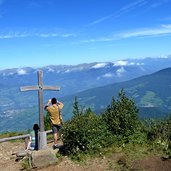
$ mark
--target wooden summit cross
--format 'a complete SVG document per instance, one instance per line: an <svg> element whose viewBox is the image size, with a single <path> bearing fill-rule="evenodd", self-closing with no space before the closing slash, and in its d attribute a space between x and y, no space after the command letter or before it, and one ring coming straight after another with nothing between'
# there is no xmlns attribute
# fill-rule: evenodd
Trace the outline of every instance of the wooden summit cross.
<svg viewBox="0 0 171 171"><path fill-rule="evenodd" d="M44 108L43 103L43 90L48 90L59 91L60 89L60 87L56 86L44 86L42 80L43 74L41 70L39 70L38 73L38 85L32 86L28 86L20 87L20 90L23 91L37 90L38 92L39 111L39 125L40 129L39 136L39 149L45 149L47 147L47 143L46 132L44 130L44 117L43 112Z"/></svg>

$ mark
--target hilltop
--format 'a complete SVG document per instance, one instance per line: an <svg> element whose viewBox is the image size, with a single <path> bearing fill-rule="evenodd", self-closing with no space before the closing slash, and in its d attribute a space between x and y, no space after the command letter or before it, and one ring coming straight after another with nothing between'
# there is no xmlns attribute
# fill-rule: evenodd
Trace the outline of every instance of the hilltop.
<svg viewBox="0 0 171 171"><path fill-rule="evenodd" d="M49 166L45 168L34 169L32 170L43 171L52 171L56 170L67 171L73 170L71 171L82 171L87 170L87 171L91 170L96 171L114 170L114 168L118 170L118 171L122 169L120 169L115 166L117 162L121 162L121 167L123 163L124 165L125 159L125 155L122 153L113 153L113 154L105 156L100 157L96 157L92 159L88 159L82 163L82 162L78 163L73 161L67 157L62 157L57 165L55 165ZM22 142L3 142L5 143L0 143L0 170L3 171L18 171L22 169L22 161L16 162L15 159L16 159L15 155L11 155L15 152L24 148L23 145L25 144ZM163 160L158 156L150 155L152 156L147 156L142 158L138 158L132 162L132 171L134 171L140 168L143 170L154 171L152 170L159 171L169 171L171 167L171 160Z"/></svg>

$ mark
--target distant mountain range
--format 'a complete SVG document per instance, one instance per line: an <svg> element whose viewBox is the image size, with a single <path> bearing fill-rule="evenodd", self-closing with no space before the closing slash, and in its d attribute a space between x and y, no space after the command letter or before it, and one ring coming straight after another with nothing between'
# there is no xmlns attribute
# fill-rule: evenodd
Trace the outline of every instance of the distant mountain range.
<svg viewBox="0 0 171 171"><path fill-rule="evenodd" d="M43 81L44 85L57 85L61 87L61 91L57 92L52 92L44 91L44 104L51 97L56 97L63 101L65 104L64 114L66 119L70 118L72 113L72 103L75 96L77 96L80 104L84 106L89 106L99 114L110 102L112 96L116 96L121 88L125 89L128 95L133 97L140 108L142 114L145 110L144 117L152 108L161 113L165 112L167 113L171 107L170 94L170 79L168 75L170 73L171 61L171 55L164 58L158 57L152 58L121 60L113 62L83 64L70 66L66 65L47 66L40 68L32 68L32 67L8 69L0 71L0 132L4 131L21 130L31 128L34 122L38 122L38 100L37 93L33 91L31 92L20 92L19 88L22 86L37 85L37 70L43 70ZM152 74L157 71L159 72ZM162 69L166 70L160 71ZM7 125L10 124L10 127Z"/></svg>

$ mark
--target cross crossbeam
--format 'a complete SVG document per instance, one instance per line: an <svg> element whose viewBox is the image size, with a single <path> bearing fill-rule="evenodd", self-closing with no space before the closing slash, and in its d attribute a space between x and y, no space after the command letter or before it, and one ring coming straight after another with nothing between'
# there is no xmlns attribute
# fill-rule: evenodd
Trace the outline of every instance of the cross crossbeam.
<svg viewBox="0 0 171 171"><path fill-rule="evenodd" d="M33 90L37 90L41 89L46 90L50 90L55 91L53 90L59 91L60 89L60 87L56 86L46 86L40 87L37 85L35 86L25 86L20 88L21 91L26 91Z"/></svg>

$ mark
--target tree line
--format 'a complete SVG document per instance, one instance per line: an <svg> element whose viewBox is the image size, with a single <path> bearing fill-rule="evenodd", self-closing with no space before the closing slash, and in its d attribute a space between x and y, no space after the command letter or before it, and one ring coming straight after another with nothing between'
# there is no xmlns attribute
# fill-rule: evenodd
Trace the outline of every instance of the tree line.
<svg viewBox="0 0 171 171"><path fill-rule="evenodd" d="M61 133L63 134L64 152L69 155L77 155L83 152L86 153L95 153L100 151L105 148L107 148L114 145L123 147L125 145L130 143L133 144L152 144L154 148L158 148L161 150L169 157L171 156L171 117L165 118L158 120L151 119L145 120L139 119L139 111L135 103L133 98L127 97L123 89L118 93L118 97L113 97L110 104L101 115L97 115L93 112L91 108L86 108L80 105L76 96L73 105L73 114L72 118L64 123ZM45 130L51 129L48 114L45 117Z"/></svg>

